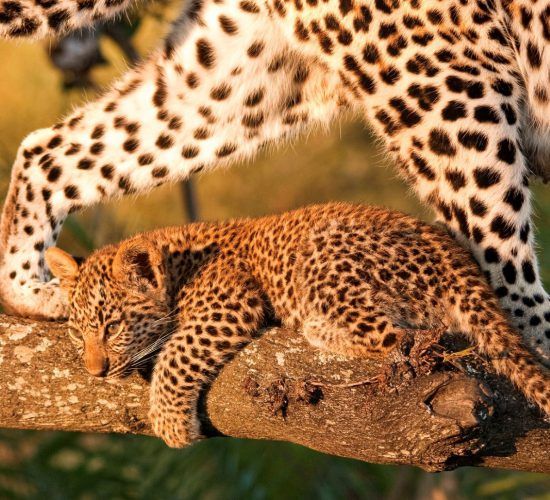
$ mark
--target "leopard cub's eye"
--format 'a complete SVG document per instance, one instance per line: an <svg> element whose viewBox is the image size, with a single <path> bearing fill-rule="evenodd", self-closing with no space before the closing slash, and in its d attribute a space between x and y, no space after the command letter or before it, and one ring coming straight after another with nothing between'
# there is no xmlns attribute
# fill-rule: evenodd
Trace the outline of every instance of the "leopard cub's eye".
<svg viewBox="0 0 550 500"><path fill-rule="evenodd" d="M69 335L73 342L77 343L79 344L83 342L83 340L81 332L75 328L69 327L68 331Z"/></svg>
<svg viewBox="0 0 550 500"><path fill-rule="evenodd" d="M114 321L109 323L105 326L105 336L108 337L112 337L116 335L120 332L121 328L121 323L118 321Z"/></svg>

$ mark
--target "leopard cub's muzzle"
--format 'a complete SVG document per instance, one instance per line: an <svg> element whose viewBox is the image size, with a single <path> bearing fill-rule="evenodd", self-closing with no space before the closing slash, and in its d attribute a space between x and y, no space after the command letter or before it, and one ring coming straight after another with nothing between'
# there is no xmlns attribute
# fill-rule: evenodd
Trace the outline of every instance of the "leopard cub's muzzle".
<svg viewBox="0 0 550 500"><path fill-rule="evenodd" d="M109 360L103 351L99 346L91 346L85 346L84 357L84 363L87 371L92 375L98 377L106 377L109 371Z"/></svg>

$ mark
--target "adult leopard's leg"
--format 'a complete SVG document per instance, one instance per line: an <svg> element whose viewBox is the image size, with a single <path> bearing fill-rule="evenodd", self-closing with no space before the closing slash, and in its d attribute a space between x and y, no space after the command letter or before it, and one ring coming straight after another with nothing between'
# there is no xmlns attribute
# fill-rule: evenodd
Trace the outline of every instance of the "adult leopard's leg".
<svg viewBox="0 0 550 500"><path fill-rule="evenodd" d="M182 315L179 328L163 348L156 362L151 386L149 415L154 432L172 447L182 447L201 437L197 408L200 391L216 374L231 357L249 342L263 322L265 305L255 281L242 272L228 273L227 269L239 269L238 263L229 268L226 263L222 266L215 262L200 271L197 288L192 288L178 304ZM217 303L216 309L212 308L212 303Z"/></svg>
<svg viewBox="0 0 550 500"><path fill-rule="evenodd" d="M491 7L475 2L451 2L446 10L447 3L417 2L405 16L399 5L386 2L356 10L352 1L342 19L324 18L326 30L313 23L297 24L296 35L312 51L319 45L325 49L326 60L341 72L350 94L362 102L368 121L374 125L402 166L402 172L423 200L436 209L457 237L469 245L487 275L514 323L523 333L527 342L545 356L550 355L550 301L540 280L534 246L527 164L523 151L525 144L519 132L521 119L525 112L525 87L517 60L514 45L498 5Z"/></svg>
<svg viewBox="0 0 550 500"><path fill-rule="evenodd" d="M550 37L550 2L546 0L535 2L528 0L517 0L513 2L505 3L505 9L509 22L510 28L516 39L515 50L520 72L522 76L526 92L526 108L524 112L522 128L522 136L524 148L528 155L530 172L546 181L550 181L550 92L548 86L548 77L550 70L550 52L548 48Z"/></svg>
<svg viewBox="0 0 550 500"><path fill-rule="evenodd" d="M41 38L58 34L92 24L96 21L114 16L124 11L132 4L131 0L50 0L44 1L22 0L0 0L0 38L19 38L24 37Z"/></svg>
<svg viewBox="0 0 550 500"><path fill-rule="evenodd" d="M521 100L521 86L511 77L496 72L482 71L477 75L467 76L448 72L441 85L430 85L431 101L429 109L415 115L424 125L412 128L402 127L403 115L394 122L399 129L399 142L390 141L390 146L402 160L405 176L409 178L422 198L435 207L442 219L457 238L467 244L483 269L515 326L523 332L526 342L547 360L550 353L550 300L541 283L534 245L527 162L521 148L518 118ZM387 111L389 118L396 111L390 107ZM408 111L414 114L417 110L411 106Z"/></svg>
<svg viewBox="0 0 550 500"><path fill-rule="evenodd" d="M320 2L317 14L312 16L289 3L279 14L293 17L294 36L306 51L321 52L329 65L339 71L352 99L361 101L367 118L403 165L403 172L423 200L435 208L458 237L469 244L517 327L522 330L529 343L548 355L550 351L550 302L540 280L534 248L527 164L522 150L526 144L519 135L520 121L525 112L525 84L517 58L515 41L501 3L448 1L441 2L374 2L365 4ZM548 17L545 10L537 25L544 36ZM541 63L541 80L546 82L549 75ZM524 42L521 51L529 52ZM507 3L514 10L516 2Z"/></svg>
<svg viewBox="0 0 550 500"><path fill-rule="evenodd" d="M117 86L97 101L84 107L56 126L33 133L23 142L13 168L12 179L1 222L0 241L0 294L3 305L9 310L27 315L57 317L63 314L64 298L54 283L42 284L48 277L42 257L44 250L55 242L67 213L114 196L147 190L166 182L179 180L195 172L250 156L268 141L292 136L305 127L331 117L342 103L337 98L336 80L317 63L298 56L289 50L284 38L263 8L250 2L239 3L235 0L222 4L210 3L200 13L187 11L179 22L177 36L169 37L165 48L140 67L129 72Z"/></svg>

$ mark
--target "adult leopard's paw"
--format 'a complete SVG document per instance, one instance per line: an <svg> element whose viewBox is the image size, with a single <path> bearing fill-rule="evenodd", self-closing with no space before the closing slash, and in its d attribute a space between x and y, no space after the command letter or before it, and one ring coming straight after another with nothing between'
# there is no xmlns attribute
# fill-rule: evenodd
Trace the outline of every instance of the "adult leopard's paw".
<svg viewBox="0 0 550 500"><path fill-rule="evenodd" d="M167 445L172 448L182 448L201 438L200 429L200 424L196 416L188 417L179 412L163 412L152 409L149 413L149 418L155 435L164 440Z"/></svg>
<svg viewBox="0 0 550 500"><path fill-rule="evenodd" d="M17 280L17 277L5 276L0 271L0 303L3 309L6 313L37 319L56 320L68 318L68 302L66 292L59 286L59 282L56 279L48 282L30 281L22 284Z"/></svg>
<svg viewBox="0 0 550 500"><path fill-rule="evenodd" d="M538 361L546 367L550 369L550 342L547 341L548 337L546 335L550 330L549 326L545 324L545 330L537 332L531 336L524 336L524 341L527 346L535 355ZM541 338L545 340L537 342L537 340Z"/></svg>

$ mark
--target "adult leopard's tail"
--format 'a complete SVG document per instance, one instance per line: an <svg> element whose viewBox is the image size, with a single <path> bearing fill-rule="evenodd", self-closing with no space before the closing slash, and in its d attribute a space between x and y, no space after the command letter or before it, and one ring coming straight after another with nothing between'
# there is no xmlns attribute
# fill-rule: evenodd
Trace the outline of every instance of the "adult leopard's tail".
<svg viewBox="0 0 550 500"><path fill-rule="evenodd" d="M25 37L38 39L62 33L92 24L97 21L107 19L127 9L132 4L131 0L60 0L46 1L24 0L0 0L0 38L18 38Z"/></svg>
<svg viewBox="0 0 550 500"><path fill-rule="evenodd" d="M510 325L505 315L502 311L494 294L484 282L475 280L475 285L470 281L466 296L456 302L454 307L456 321L461 331L477 344L479 351L488 356L497 373L510 379L514 384L528 399L536 404L546 415L550 416L550 371L537 361L535 357L524 345L520 335Z"/></svg>

